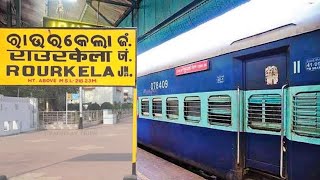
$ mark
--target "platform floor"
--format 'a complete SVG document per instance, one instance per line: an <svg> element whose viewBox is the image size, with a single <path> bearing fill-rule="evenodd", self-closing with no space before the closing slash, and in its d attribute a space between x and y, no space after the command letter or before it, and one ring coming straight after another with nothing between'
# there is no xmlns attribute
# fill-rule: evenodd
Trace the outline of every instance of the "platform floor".
<svg viewBox="0 0 320 180"><path fill-rule="evenodd" d="M137 170L138 180L203 180L203 178L193 173L167 161L148 152L144 150L139 148L138 150L137 163Z"/></svg>
<svg viewBox="0 0 320 180"><path fill-rule="evenodd" d="M5 175L11 180L122 180L124 176L131 173L131 142L132 122L131 117L122 119L120 123L115 125L100 125L80 130L48 130L3 137L0 137L0 175ZM190 172L160 158L141 149L138 149L137 168L138 180L200 180L202 178Z"/></svg>
<svg viewBox="0 0 320 180"><path fill-rule="evenodd" d="M132 117L121 120L121 123L114 125L100 125L82 130L54 130L40 131L4 137L0 137L0 174L6 175L10 180L101 180L122 180L124 175L131 173L131 145Z"/></svg>

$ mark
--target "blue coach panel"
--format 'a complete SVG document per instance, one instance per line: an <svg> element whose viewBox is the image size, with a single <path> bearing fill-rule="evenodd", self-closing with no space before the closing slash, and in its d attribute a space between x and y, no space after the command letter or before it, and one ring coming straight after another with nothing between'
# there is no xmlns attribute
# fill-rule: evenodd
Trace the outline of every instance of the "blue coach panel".
<svg viewBox="0 0 320 180"><path fill-rule="evenodd" d="M313 31L315 32L308 33L302 36L298 36L294 38L293 42L290 48L290 53L291 57L289 65L290 71L290 86L305 85L311 85L320 83L320 45L319 47L320 39L320 31Z"/></svg>
<svg viewBox="0 0 320 180"><path fill-rule="evenodd" d="M233 72L233 61L231 56L221 56L209 60L209 69L207 70L193 73L176 76L174 68L167 70L144 76L138 78L138 96L162 95L173 94L185 93L204 92L213 91L228 90L235 89L234 77Z"/></svg>

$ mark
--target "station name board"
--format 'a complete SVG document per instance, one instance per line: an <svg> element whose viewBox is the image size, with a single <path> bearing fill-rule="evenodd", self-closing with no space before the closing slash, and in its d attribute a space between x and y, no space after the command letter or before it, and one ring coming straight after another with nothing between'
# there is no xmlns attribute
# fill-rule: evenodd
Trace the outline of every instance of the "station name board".
<svg viewBox="0 0 320 180"><path fill-rule="evenodd" d="M0 85L68 85L91 86L135 86L136 72L136 29L80 29L34 28L16 29L2 28L0 32Z"/></svg>

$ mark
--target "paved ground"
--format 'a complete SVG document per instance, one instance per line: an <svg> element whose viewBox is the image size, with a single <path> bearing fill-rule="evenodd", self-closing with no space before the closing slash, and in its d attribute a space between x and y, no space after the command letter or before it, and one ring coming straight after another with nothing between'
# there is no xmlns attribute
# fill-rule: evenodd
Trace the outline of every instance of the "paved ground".
<svg viewBox="0 0 320 180"><path fill-rule="evenodd" d="M117 180L122 179L124 175L132 173L131 172L131 118L125 118L121 123L114 125L101 125L81 130L49 130L4 137L0 137L0 174L4 174L12 180L60 180L64 179L77 180L95 180L104 179Z"/></svg>
<svg viewBox="0 0 320 180"><path fill-rule="evenodd" d="M138 180L203 180L203 178L184 169L160 158L141 149L138 149L137 167L138 171L137 173L138 175Z"/></svg>
<svg viewBox="0 0 320 180"><path fill-rule="evenodd" d="M109 180L121 180L126 175L131 173L131 130L132 126L131 117L121 120L120 124L112 125L101 125L81 130L51 130L28 133L4 137L0 137L0 175L4 174L11 180ZM202 178L194 174L143 150L138 149L137 173L139 180L200 180Z"/></svg>

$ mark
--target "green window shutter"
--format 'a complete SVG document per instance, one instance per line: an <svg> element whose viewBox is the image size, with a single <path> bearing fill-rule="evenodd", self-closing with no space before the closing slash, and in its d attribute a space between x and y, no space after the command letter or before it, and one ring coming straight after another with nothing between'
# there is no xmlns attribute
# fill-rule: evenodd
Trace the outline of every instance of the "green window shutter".
<svg viewBox="0 0 320 180"><path fill-rule="evenodd" d="M145 98L144 98L142 99L141 100L141 114L145 116L149 116L149 99Z"/></svg>
<svg viewBox="0 0 320 180"><path fill-rule="evenodd" d="M257 94L249 97L247 107L247 112L248 124L251 128L256 129L275 131L280 131L281 129L281 96L278 94Z"/></svg>
<svg viewBox="0 0 320 180"><path fill-rule="evenodd" d="M231 125L232 121L231 120L231 113L232 115L231 106L231 97L227 95L213 95L215 96L210 96L208 100L208 121L210 124L221 125Z"/></svg>
<svg viewBox="0 0 320 180"><path fill-rule="evenodd" d="M160 98L153 98L152 101L152 113L153 117L159 118L162 117L162 99Z"/></svg>
<svg viewBox="0 0 320 180"><path fill-rule="evenodd" d="M166 114L168 119L174 120L179 118L179 105L178 98L174 97L169 97L171 98L167 98L166 103Z"/></svg>
<svg viewBox="0 0 320 180"><path fill-rule="evenodd" d="M192 96L190 97L186 97L184 100L184 117L186 121L196 122L200 122L201 118L201 102L200 97L196 96Z"/></svg>
<svg viewBox="0 0 320 180"><path fill-rule="evenodd" d="M295 133L307 136L320 137L320 92L302 92L304 93L299 93L294 96L293 99L293 130Z"/></svg>

